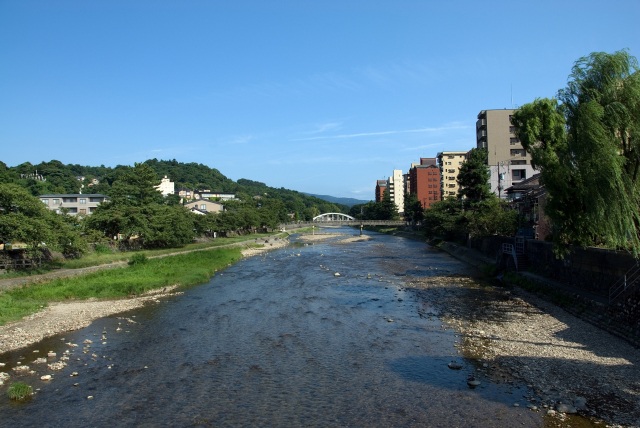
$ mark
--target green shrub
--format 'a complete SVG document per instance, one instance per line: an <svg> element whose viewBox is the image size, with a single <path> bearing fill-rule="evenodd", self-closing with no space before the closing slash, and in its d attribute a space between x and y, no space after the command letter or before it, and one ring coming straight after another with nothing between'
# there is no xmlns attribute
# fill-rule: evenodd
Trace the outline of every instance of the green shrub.
<svg viewBox="0 0 640 428"><path fill-rule="evenodd" d="M22 382L16 382L11 385L8 389L8 395L10 399L19 401L27 399L33 395L33 391L32 387Z"/></svg>
<svg viewBox="0 0 640 428"><path fill-rule="evenodd" d="M148 259L144 253L135 253L130 259L128 263L129 265L134 266L143 264L147 263Z"/></svg>
<svg viewBox="0 0 640 428"><path fill-rule="evenodd" d="M107 245L101 244L96 244L94 250L96 253L101 254L109 254L113 253L112 249Z"/></svg>

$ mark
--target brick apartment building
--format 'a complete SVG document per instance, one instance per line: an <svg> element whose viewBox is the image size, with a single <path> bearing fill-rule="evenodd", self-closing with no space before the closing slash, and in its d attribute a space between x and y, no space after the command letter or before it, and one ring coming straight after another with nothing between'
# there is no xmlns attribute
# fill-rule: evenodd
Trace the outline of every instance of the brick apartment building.
<svg viewBox="0 0 640 428"><path fill-rule="evenodd" d="M412 166L409 172L410 193L415 194L422 205L423 209L428 209L434 203L442 199L441 192L441 176L439 167L438 167L436 158L420 158L420 164Z"/></svg>
<svg viewBox="0 0 640 428"><path fill-rule="evenodd" d="M375 200L376 202L380 202L383 200L385 192L387 189L387 180L377 180L375 192Z"/></svg>

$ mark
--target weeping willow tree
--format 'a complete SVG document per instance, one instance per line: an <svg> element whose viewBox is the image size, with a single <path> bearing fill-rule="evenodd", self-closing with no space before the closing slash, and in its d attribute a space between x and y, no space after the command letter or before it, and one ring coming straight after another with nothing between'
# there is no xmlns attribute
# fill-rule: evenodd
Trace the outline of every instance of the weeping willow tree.
<svg viewBox="0 0 640 428"><path fill-rule="evenodd" d="M513 116L512 122L525 149L532 155L532 165L541 171L541 179L546 188L548 197L545 211L552 221L554 228L554 241L558 255L566 254L570 245L590 246L595 245L628 249L637 257L640 253L640 76L637 59L629 55L627 51L619 51L612 54L598 52L579 59L573 67L567 87L559 91L556 99L538 99L521 107Z"/></svg>

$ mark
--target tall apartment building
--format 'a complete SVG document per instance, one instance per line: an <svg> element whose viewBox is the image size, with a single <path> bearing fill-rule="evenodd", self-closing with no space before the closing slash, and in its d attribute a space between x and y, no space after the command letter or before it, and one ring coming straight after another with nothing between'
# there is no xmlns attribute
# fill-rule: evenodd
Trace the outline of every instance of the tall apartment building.
<svg viewBox="0 0 640 428"><path fill-rule="evenodd" d="M393 170L393 175L389 177L388 182L388 187L390 195L390 199L393 201L397 208L399 214L404 213L404 180L402 170Z"/></svg>
<svg viewBox="0 0 640 428"><path fill-rule="evenodd" d="M387 189L387 180L377 180L376 184L375 195L375 200L376 202L380 202L383 200L385 192Z"/></svg>
<svg viewBox="0 0 640 428"><path fill-rule="evenodd" d="M438 167L436 158L420 158L420 165L413 165L409 171L410 193L415 194L422 205L423 209L428 209L434 203L441 200L441 184L440 171Z"/></svg>
<svg viewBox="0 0 640 428"><path fill-rule="evenodd" d="M446 152L441 152L437 154L437 158L441 176L441 187L442 199L445 199L449 197L457 197L459 189L457 178L461 166L466 160L468 152L454 151L450 151Z"/></svg>
<svg viewBox="0 0 640 428"><path fill-rule="evenodd" d="M521 143L515 134L515 129L510 120L515 109L504 109L502 110L483 110L478 115L476 125L477 148L486 148L488 153L488 164L490 171L490 181L491 191L501 198L507 198L505 189L540 172L531 166L531 157L524 149Z"/></svg>

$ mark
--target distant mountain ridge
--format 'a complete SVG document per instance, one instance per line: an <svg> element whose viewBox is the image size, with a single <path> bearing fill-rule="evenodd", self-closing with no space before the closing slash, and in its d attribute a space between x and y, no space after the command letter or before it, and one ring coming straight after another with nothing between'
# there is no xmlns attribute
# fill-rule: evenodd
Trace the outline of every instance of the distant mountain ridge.
<svg viewBox="0 0 640 428"><path fill-rule="evenodd" d="M368 200L361 200L353 198L349 198L335 197L327 195L320 195L307 193L303 193L309 196L315 197L322 200L333 203L345 205L351 207L355 205L364 204L371 202Z"/></svg>

